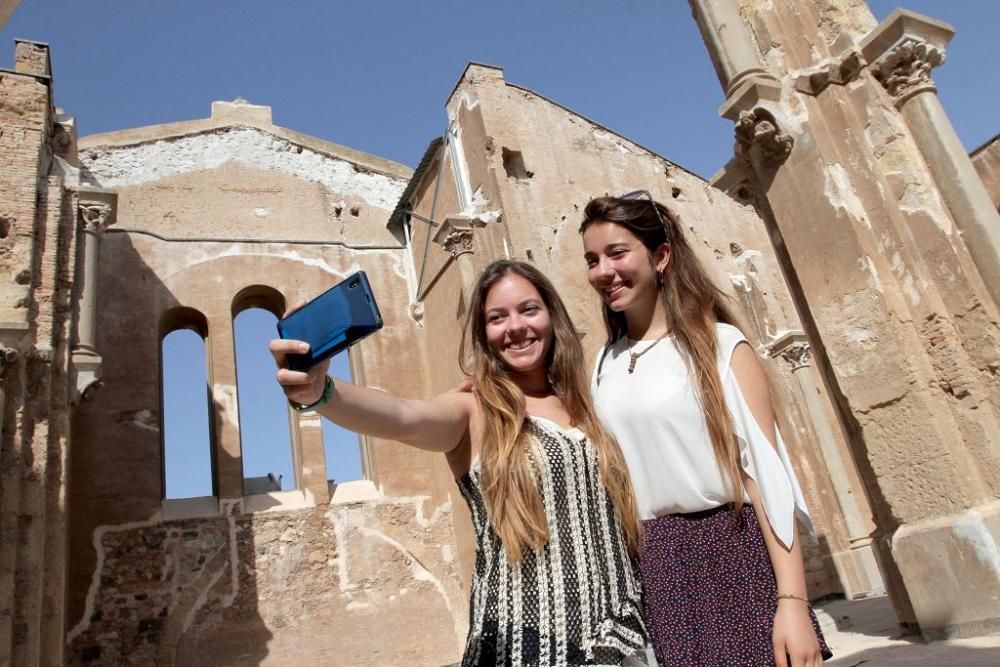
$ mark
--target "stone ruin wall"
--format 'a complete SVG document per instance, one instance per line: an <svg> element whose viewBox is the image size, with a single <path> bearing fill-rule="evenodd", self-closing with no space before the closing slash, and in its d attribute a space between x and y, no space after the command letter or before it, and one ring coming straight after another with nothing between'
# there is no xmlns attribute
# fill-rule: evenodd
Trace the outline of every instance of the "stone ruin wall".
<svg viewBox="0 0 1000 667"><path fill-rule="evenodd" d="M105 351L103 387L78 409L74 425L72 566L69 611L69 664L218 664L235 656L263 664L322 663L334 655L352 664L422 664L457 661L465 632L466 601L452 523L452 506L462 502L440 457L370 438L363 441L367 483L343 483L328 492L319 419L296 415L302 491L289 503L289 493L243 497L231 324L238 295L250 288L254 304L279 312L285 304L314 295L353 270L365 269L378 295L386 328L352 350L352 370L368 383L403 395L424 396L434 375L423 372L426 338L409 308L412 279L405 250L385 224L410 174L406 168L272 127L259 106L217 103L212 119L85 138L79 146L85 179L118 193L117 222L102 237L98 349ZM171 503L162 501L158 367L162 317L185 307L205 315L220 510L213 516L165 520ZM398 372L399 348L412 349L408 373ZM428 638L427 622L445 630Z"/></svg>
<svg viewBox="0 0 1000 667"><path fill-rule="evenodd" d="M691 241L718 282L731 295L744 327L761 356L777 358L766 363L780 404L781 428L796 459L820 535L819 545L806 545L810 594L845 593L854 597L879 593L882 585L866 538L872 530L870 509L852 499L863 498L863 490L829 405L809 403L804 393L823 392L821 380L811 369L800 345L775 350L774 342L801 329L764 226L751 206L739 203L682 168L536 94L505 82L499 69L474 64L467 69L447 104L453 130L444 170L428 169L420 187L428 196L416 199L415 210L429 216L428 200L442 174L435 219L478 215L481 223L471 234L471 252L456 259L469 285L483 265L505 254L534 262L552 278L566 300L590 359L595 357L605 338L597 298L587 284L578 229L583 205L590 197L645 187L678 211ZM825 470L830 457L842 472L838 488ZM846 526L841 503L851 503L856 525ZM453 170L450 156L458 153L465 169ZM421 247L420 225L414 222L416 255ZM816 444L824 437L826 451Z"/></svg>
<svg viewBox="0 0 1000 667"><path fill-rule="evenodd" d="M73 285L76 272L78 177L75 167L75 132L72 120L56 114L51 95L51 73L47 46L19 40L16 45L14 69L0 71L0 151L4 156L4 167L0 172L0 398L3 426L0 441L0 664L59 664L61 656L65 563L67 448L73 375L70 359L70 334L73 316ZM7 17L0 13L0 26Z"/></svg>
<svg viewBox="0 0 1000 667"><path fill-rule="evenodd" d="M899 620L932 638L981 632L998 624L996 561L981 548L996 541L1000 465L993 436L1000 428L998 296L997 217L936 95L931 70L941 65L954 29L936 20L898 9L879 25L861 0L760 1L752 0L691 0L727 97L720 113L735 122L740 162L726 177L733 183L740 168L767 202L768 220L794 283L820 369L846 433L879 526L875 543Z"/></svg>

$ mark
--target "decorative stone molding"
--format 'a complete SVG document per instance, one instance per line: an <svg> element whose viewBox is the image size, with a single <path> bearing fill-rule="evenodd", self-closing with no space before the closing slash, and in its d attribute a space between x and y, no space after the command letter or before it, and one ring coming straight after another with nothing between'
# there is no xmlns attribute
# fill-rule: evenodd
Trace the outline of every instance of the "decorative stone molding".
<svg viewBox="0 0 1000 667"><path fill-rule="evenodd" d="M473 251L473 235L472 230L468 229L454 231L447 235L442 242L444 248L452 257L456 258L464 254L471 254Z"/></svg>
<svg viewBox="0 0 1000 667"><path fill-rule="evenodd" d="M873 76L885 87L889 94L898 100L907 98L920 92L928 91L935 92L936 88L931 77L931 68L944 64L946 52L924 42L908 39L893 48L878 61L869 66Z"/></svg>
<svg viewBox="0 0 1000 667"><path fill-rule="evenodd" d="M931 70L945 61L945 48L954 34L954 28L943 22L905 10L897 9L862 40L860 47L862 55L867 62L874 78L880 82L894 99L897 107L918 93L936 90L930 75Z"/></svg>
<svg viewBox="0 0 1000 667"><path fill-rule="evenodd" d="M830 85L844 86L854 80L863 69L865 64L861 52L855 47L850 47L839 56L824 61L817 66L803 72L795 78L795 88L798 92L813 96L818 95Z"/></svg>
<svg viewBox="0 0 1000 667"><path fill-rule="evenodd" d="M780 132L777 122L771 114L764 109L760 108L750 111L741 111L735 128L736 144L737 153L747 158L753 145L758 145L763 155L768 162L775 163L782 163L791 153L794 141L790 135Z"/></svg>
<svg viewBox="0 0 1000 667"><path fill-rule="evenodd" d="M78 209L81 223L84 231L99 233L103 232L111 222L113 216L114 210L113 206L109 203L97 201L87 201L81 200Z"/></svg>
<svg viewBox="0 0 1000 667"><path fill-rule="evenodd" d="M434 235L433 242L440 245L455 259L463 255L473 253L474 245L474 229L485 226L486 222L477 217L457 214L446 217L444 221Z"/></svg>
<svg viewBox="0 0 1000 667"><path fill-rule="evenodd" d="M72 352L70 363L70 403L74 406L92 398L93 394L102 384L101 380L102 356L93 350L79 347Z"/></svg>
<svg viewBox="0 0 1000 667"><path fill-rule="evenodd" d="M800 331L790 331L782 334L765 347L766 354L772 358L780 357L790 365L793 372L809 366L812 359L812 351L806 335Z"/></svg>
<svg viewBox="0 0 1000 667"><path fill-rule="evenodd" d="M781 86L774 81L759 79L748 81L741 86L720 109L720 115L735 122L736 150L737 156L749 161L752 148L758 147L765 162L774 164L783 162L790 153L795 140L790 134L781 132L781 124L778 119L781 115L779 104L781 93Z"/></svg>

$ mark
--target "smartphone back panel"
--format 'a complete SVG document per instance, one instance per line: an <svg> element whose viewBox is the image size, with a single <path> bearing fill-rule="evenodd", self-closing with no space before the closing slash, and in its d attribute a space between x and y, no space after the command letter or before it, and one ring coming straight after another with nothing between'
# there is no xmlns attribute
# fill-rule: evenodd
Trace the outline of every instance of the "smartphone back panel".
<svg viewBox="0 0 1000 667"><path fill-rule="evenodd" d="M383 321L365 272L360 271L351 275L318 296L297 311L277 323L279 336L284 339L302 340L310 344L310 353L287 356L290 369L303 371L323 360L338 353L383 327Z"/></svg>

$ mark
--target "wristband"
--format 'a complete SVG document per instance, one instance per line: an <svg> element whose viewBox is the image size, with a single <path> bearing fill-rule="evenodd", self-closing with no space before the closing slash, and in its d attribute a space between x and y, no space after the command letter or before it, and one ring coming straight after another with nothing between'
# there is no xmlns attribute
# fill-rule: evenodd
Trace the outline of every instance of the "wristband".
<svg viewBox="0 0 1000 667"><path fill-rule="evenodd" d="M298 403L289 399L290 405L297 411L301 413L314 411L320 408L329 402L335 393L335 385L331 377L328 374L325 379L323 392L319 398L313 403L306 405Z"/></svg>

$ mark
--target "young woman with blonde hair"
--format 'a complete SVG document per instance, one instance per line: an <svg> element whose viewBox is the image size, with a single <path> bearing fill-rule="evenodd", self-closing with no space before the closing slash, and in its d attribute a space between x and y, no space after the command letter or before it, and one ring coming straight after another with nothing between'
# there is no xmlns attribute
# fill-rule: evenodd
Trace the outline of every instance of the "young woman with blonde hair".
<svg viewBox="0 0 1000 667"><path fill-rule="evenodd" d="M811 531L808 513L775 422L764 371L726 306L727 298L708 278L671 211L643 192L617 197L600 197L587 204L581 228L589 282L601 297L608 338L593 375L592 391L599 416L620 444L630 471L646 535L640 559L647 624L657 657L662 665L814 667L830 654L807 599L803 562L795 525L796 517Z"/></svg>
<svg viewBox="0 0 1000 667"><path fill-rule="evenodd" d="M475 392L448 392L430 400L409 400L327 378L327 362L302 373L287 369L285 355L306 350L298 341L273 340L270 347L279 367L277 377L290 401L304 409L313 409L348 429L443 453L471 510L477 544L470 603L470 628L462 665L630 665L645 647L646 634L641 615L641 594L636 559L641 533L623 454L596 417L590 398L581 347L566 308L550 282L532 265L514 261L497 261L485 268L474 288L462 344L462 359L470 359Z"/></svg>

